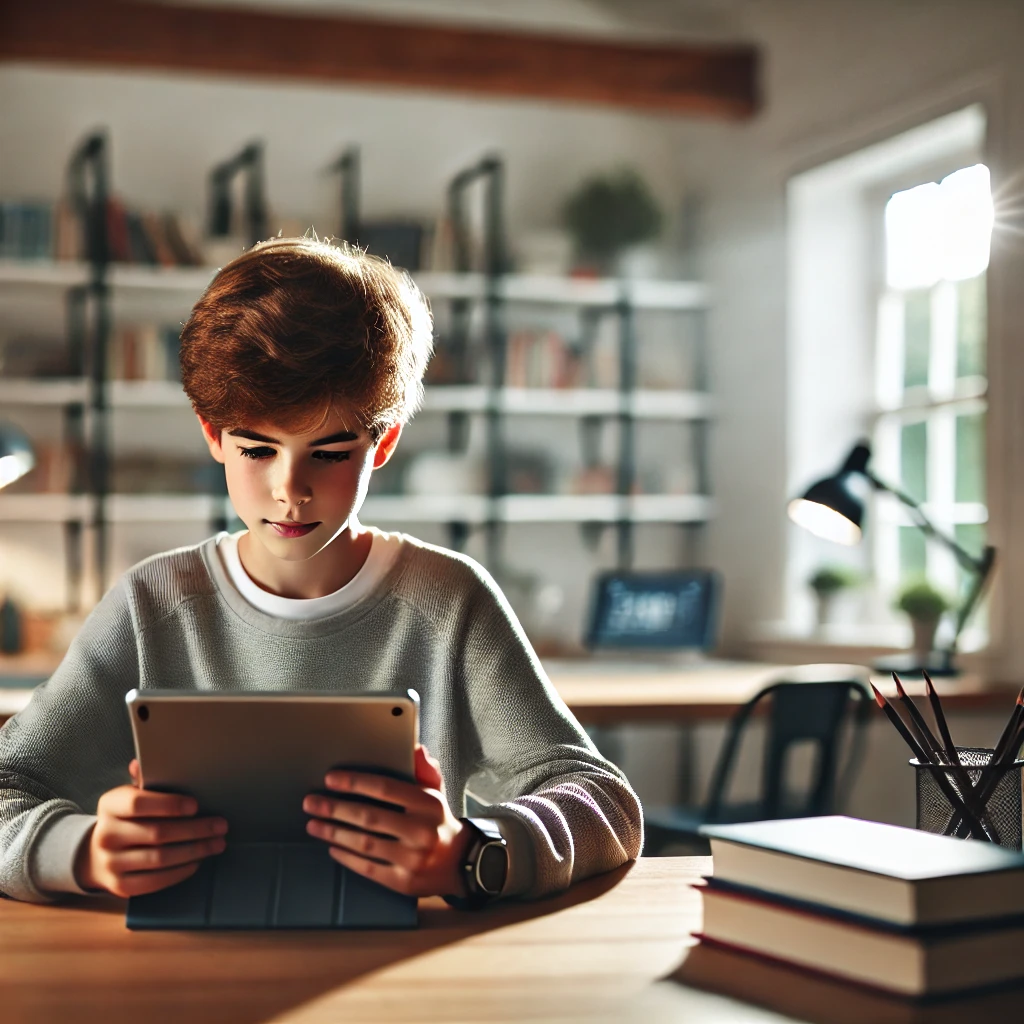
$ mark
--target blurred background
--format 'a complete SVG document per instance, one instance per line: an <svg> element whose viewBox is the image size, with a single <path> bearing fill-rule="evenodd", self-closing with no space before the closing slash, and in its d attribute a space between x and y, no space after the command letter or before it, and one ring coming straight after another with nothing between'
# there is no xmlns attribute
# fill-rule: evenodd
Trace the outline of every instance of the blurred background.
<svg viewBox="0 0 1024 1024"><path fill-rule="evenodd" d="M934 523L975 554L991 542L1001 554L989 595L960 638L964 666L993 679L1014 679L1024 651L1015 616L1024 583L1019 462L1024 260L1020 241L1024 158L1024 8L1007 0L235 0L118 3L47 0L0 10L0 420L30 443L36 466L0 492L0 583L8 652L56 661L99 594L135 561L233 526L233 511L177 380L179 326L217 267L259 238L308 232L355 241L412 272L434 308L437 353L428 372L427 398L391 464L375 478L362 519L468 552L495 573L542 657L585 656L601 572L713 570L721 603L712 640L690 645L732 661L865 663L912 644L912 615L902 592L927 582L937 604L954 608L967 581L951 551L927 543L902 503L871 494L863 542L849 548L816 538L786 519L787 501L839 466L858 438L870 442L875 471L921 503Z"/></svg>

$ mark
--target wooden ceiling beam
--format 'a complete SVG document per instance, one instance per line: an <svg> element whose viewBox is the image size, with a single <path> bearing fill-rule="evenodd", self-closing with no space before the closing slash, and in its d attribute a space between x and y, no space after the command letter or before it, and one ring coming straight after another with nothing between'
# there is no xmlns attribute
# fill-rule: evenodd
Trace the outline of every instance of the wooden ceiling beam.
<svg viewBox="0 0 1024 1024"><path fill-rule="evenodd" d="M589 38L488 30L349 17L298 15L250 10L104 0L0 0L0 60L211 73L340 83L384 85L623 107L646 111L736 119L750 117L758 108L757 55L755 47L610 42Z"/></svg>

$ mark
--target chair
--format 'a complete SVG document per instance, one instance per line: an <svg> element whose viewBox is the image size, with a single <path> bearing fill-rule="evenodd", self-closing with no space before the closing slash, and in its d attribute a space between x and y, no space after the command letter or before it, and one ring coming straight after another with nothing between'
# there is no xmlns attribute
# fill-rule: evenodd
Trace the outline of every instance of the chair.
<svg viewBox="0 0 1024 1024"><path fill-rule="evenodd" d="M843 803L859 761L871 700L863 680L851 679L823 682L778 682L765 688L734 715L714 771L704 807L651 808L645 812L645 856L658 856L669 844L684 843L695 852L708 852L707 840L698 834L701 824L736 822L830 814ZM727 804L725 798L746 728L765 701L770 701L760 795L755 801ZM817 754L809 784L803 793L793 793L786 785L787 758L794 744L810 741L815 745ZM840 774L838 763L842 729L853 699L850 745L844 769Z"/></svg>

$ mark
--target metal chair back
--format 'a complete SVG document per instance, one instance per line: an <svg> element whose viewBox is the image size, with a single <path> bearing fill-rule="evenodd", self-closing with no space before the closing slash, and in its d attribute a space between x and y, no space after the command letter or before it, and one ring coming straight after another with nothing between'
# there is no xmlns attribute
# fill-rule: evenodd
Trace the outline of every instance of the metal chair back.
<svg viewBox="0 0 1024 1024"><path fill-rule="evenodd" d="M725 796L736 762L744 732L763 702L770 700L759 806L752 809L749 820L818 815L831 813L839 796L845 795L860 758L871 697L863 680L851 679L822 682L781 682L770 685L755 696L733 718L713 775L705 810L705 821L711 822L728 819ZM796 798L786 787L787 762L794 745L809 741L816 747L816 757L808 787ZM840 772L838 764L843 723L850 708L851 698L854 703L851 739L844 769Z"/></svg>

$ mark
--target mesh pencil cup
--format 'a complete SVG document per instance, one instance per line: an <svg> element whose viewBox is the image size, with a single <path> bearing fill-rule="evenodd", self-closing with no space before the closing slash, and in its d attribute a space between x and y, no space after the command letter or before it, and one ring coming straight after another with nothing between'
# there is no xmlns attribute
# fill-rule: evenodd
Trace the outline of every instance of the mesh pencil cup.
<svg viewBox="0 0 1024 1024"><path fill-rule="evenodd" d="M1022 810L1021 787L1023 761L1019 760L1003 766L989 768L988 763L993 753L993 749L972 747L956 747L964 772L975 788L975 808L981 804L984 795L985 823L999 845L1020 851L1022 843ZM969 828L947 797L936 777L943 776L950 789L960 797L965 791L963 778L958 769L952 766L923 764L911 758L916 775L917 829L962 838L972 837Z"/></svg>

